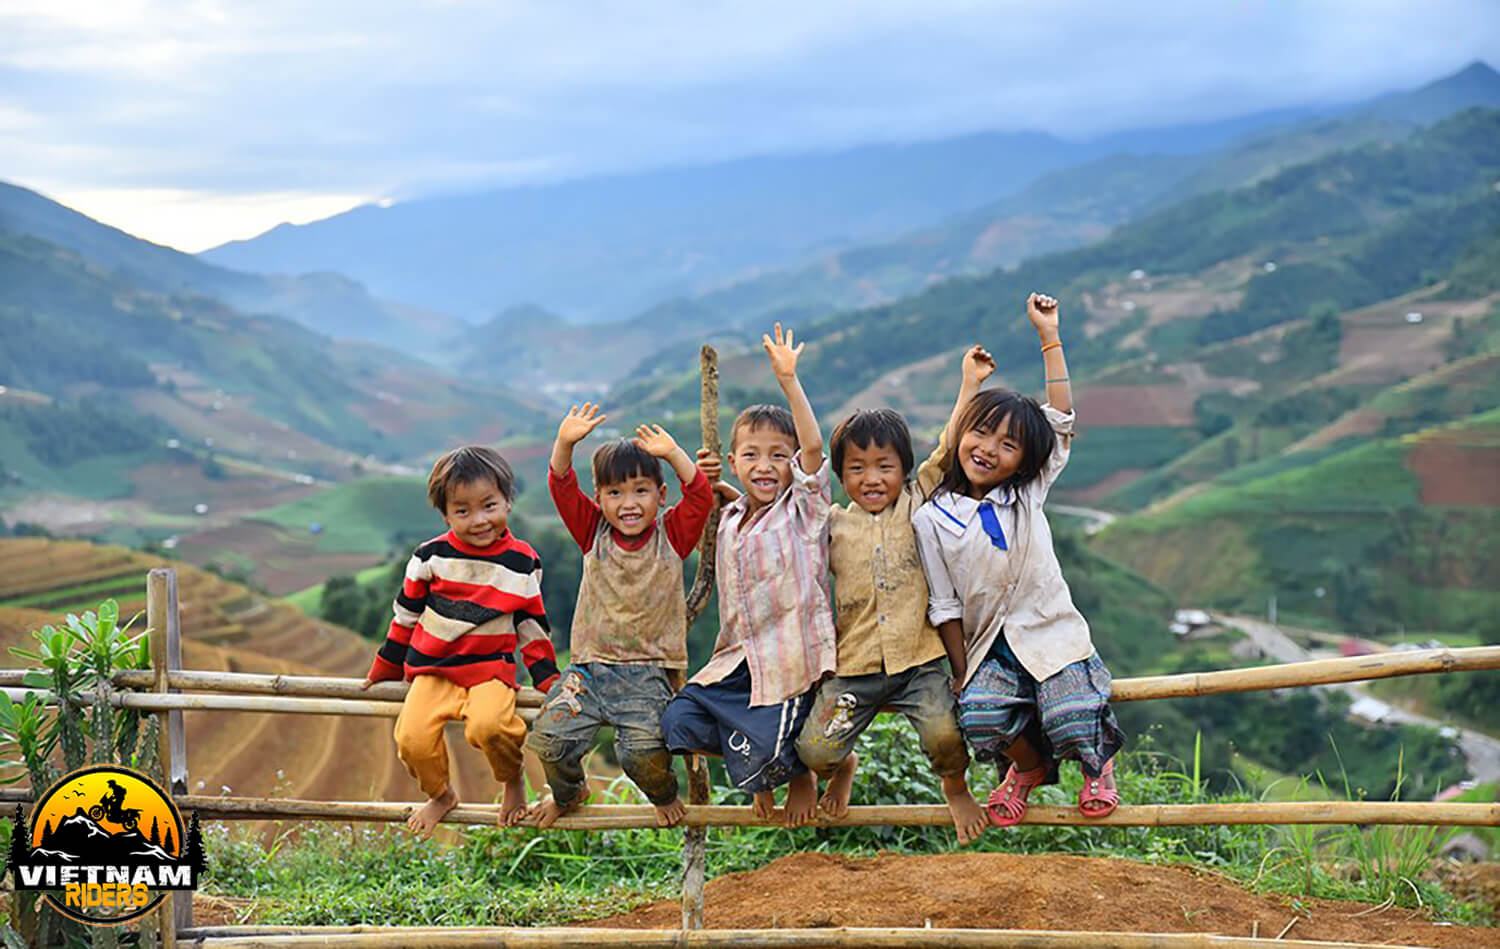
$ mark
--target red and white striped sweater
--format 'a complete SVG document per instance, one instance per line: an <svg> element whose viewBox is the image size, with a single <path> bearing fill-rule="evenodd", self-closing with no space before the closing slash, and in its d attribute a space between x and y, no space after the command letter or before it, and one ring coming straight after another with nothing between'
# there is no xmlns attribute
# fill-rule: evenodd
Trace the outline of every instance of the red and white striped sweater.
<svg viewBox="0 0 1500 949"><path fill-rule="evenodd" d="M545 692L559 674L541 594L541 562L532 548L508 531L489 547L477 548L462 542L450 531L418 546L408 563L402 589L394 601L392 624L367 676L373 680L413 679L417 675L440 675L466 689L495 678L517 689L515 654L517 647L535 686Z"/></svg>

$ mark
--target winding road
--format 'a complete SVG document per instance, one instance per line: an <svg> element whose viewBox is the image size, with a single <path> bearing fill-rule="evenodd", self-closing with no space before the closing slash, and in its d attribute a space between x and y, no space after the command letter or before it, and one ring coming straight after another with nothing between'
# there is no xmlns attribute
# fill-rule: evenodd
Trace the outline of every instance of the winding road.
<svg viewBox="0 0 1500 949"><path fill-rule="evenodd" d="M1482 783L1500 780L1500 740L1480 732L1458 727L1449 722L1424 716L1390 704L1374 696L1360 684L1346 683L1326 687L1343 690L1373 713L1372 717L1384 722L1420 725L1436 729L1449 728L1457 732L1456 742L1467 761L1471 776ZM1281 662L1296 662L1316 658L1277 627L1263 621L1238 615L1214 614L1215 622L1240 630L1267 656Z"/></svg>

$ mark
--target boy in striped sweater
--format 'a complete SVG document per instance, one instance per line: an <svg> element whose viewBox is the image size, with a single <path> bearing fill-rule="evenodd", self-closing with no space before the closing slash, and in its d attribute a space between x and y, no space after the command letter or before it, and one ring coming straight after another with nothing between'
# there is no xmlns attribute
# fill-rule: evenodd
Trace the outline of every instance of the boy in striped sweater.
<svg viewBox="0 0 1500 949"><path fill-rule="evenodd" d="M398 756L429 798L407 821L410 830L427 838L458 801L450 779L443 725L450 720L463 721L466 741L483 753L504 790L498 824L514 826L527 812L521 761L527 726L517 713L517 683L514 653L518 650L536 687L545 692L559 676L541 594L541 563L534 550L506 529L514 492L514 476L508 463L493 449L473 445L450 451L435 463L428 481L428 497L450 528L445 534L420 544L409 561L388 634L362 686L367 688L376 681L407 679L411 684L394 728Z"/></svg>

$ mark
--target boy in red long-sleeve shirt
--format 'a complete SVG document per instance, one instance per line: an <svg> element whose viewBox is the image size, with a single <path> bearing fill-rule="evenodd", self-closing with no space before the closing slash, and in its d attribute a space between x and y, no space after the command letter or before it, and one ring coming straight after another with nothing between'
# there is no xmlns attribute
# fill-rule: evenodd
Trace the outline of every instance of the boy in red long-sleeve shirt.
<svg viewBox="0 0 1500 949"><path fill-rule="evenodd" d="M499 824L511 826L526 815L526 798L521 764L526 725L516 712L517 684L514 654L518 649L536 688L546 691L559 676L541 594L541 563L535 551L507 528L515 487L511 468L496 451L478 445L452 450L437 461L430 474L427 496L451 529L417 547L406 568L402 589L393 603L394 619L363 684L406 678L411 684L394 728L398 756L430 799L407 820L411 830L427 837L458 801L449 779L444 724L451 720L463 720L466 741L484 754L503 789Z"/></svg>
<svg viewBox="0 0 1500 949"><path fill-rule="evenodd" d="M722 464L703 450L698 466L661 426L640 426L634 439L612 440L593 454L594 499L582 492L572 465L573 448L606 418L589 402L581 409L574 405L560 425L549 468L549 489L560 515L584 554L584 565L572 630L572 663L549 694L526 745L542 760L552 794L533 808L538 827L547 827L588 797L582 761L601 725L613 726L618 760L625 772L654 804L658 826L674 826L684 816L671 756L661 738L660 715L674 693L667 673L687 668L683 562L699 540L714 502L713 487ZM682 484L683 500L658 517L667 497L660 460L670 463Z"/></svg>

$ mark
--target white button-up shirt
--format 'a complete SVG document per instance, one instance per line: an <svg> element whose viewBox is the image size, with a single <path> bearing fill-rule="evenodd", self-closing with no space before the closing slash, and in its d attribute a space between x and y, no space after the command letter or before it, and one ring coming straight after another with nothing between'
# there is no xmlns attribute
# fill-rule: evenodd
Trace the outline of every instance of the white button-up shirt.
<svg viewBox="0 0 1500 949"><path fill-rule="evenodd" d="M930 589L929 618L934 625L961 618L967 659L965 685L1002 634L1023 666L1039 682L1074 662L1086 659L1094 652L1087 623L1073 602L1054 550L1051 532L1043 507L1044 499L1069 459L1075 416L1044 404L1043 409L1058 438L1051 456L1035 480L1016 492L1001 485L980 500L941 491L913 517L918 545ZM993 503L1009 549L997 548L981 524L980 504Z"/></svg>

